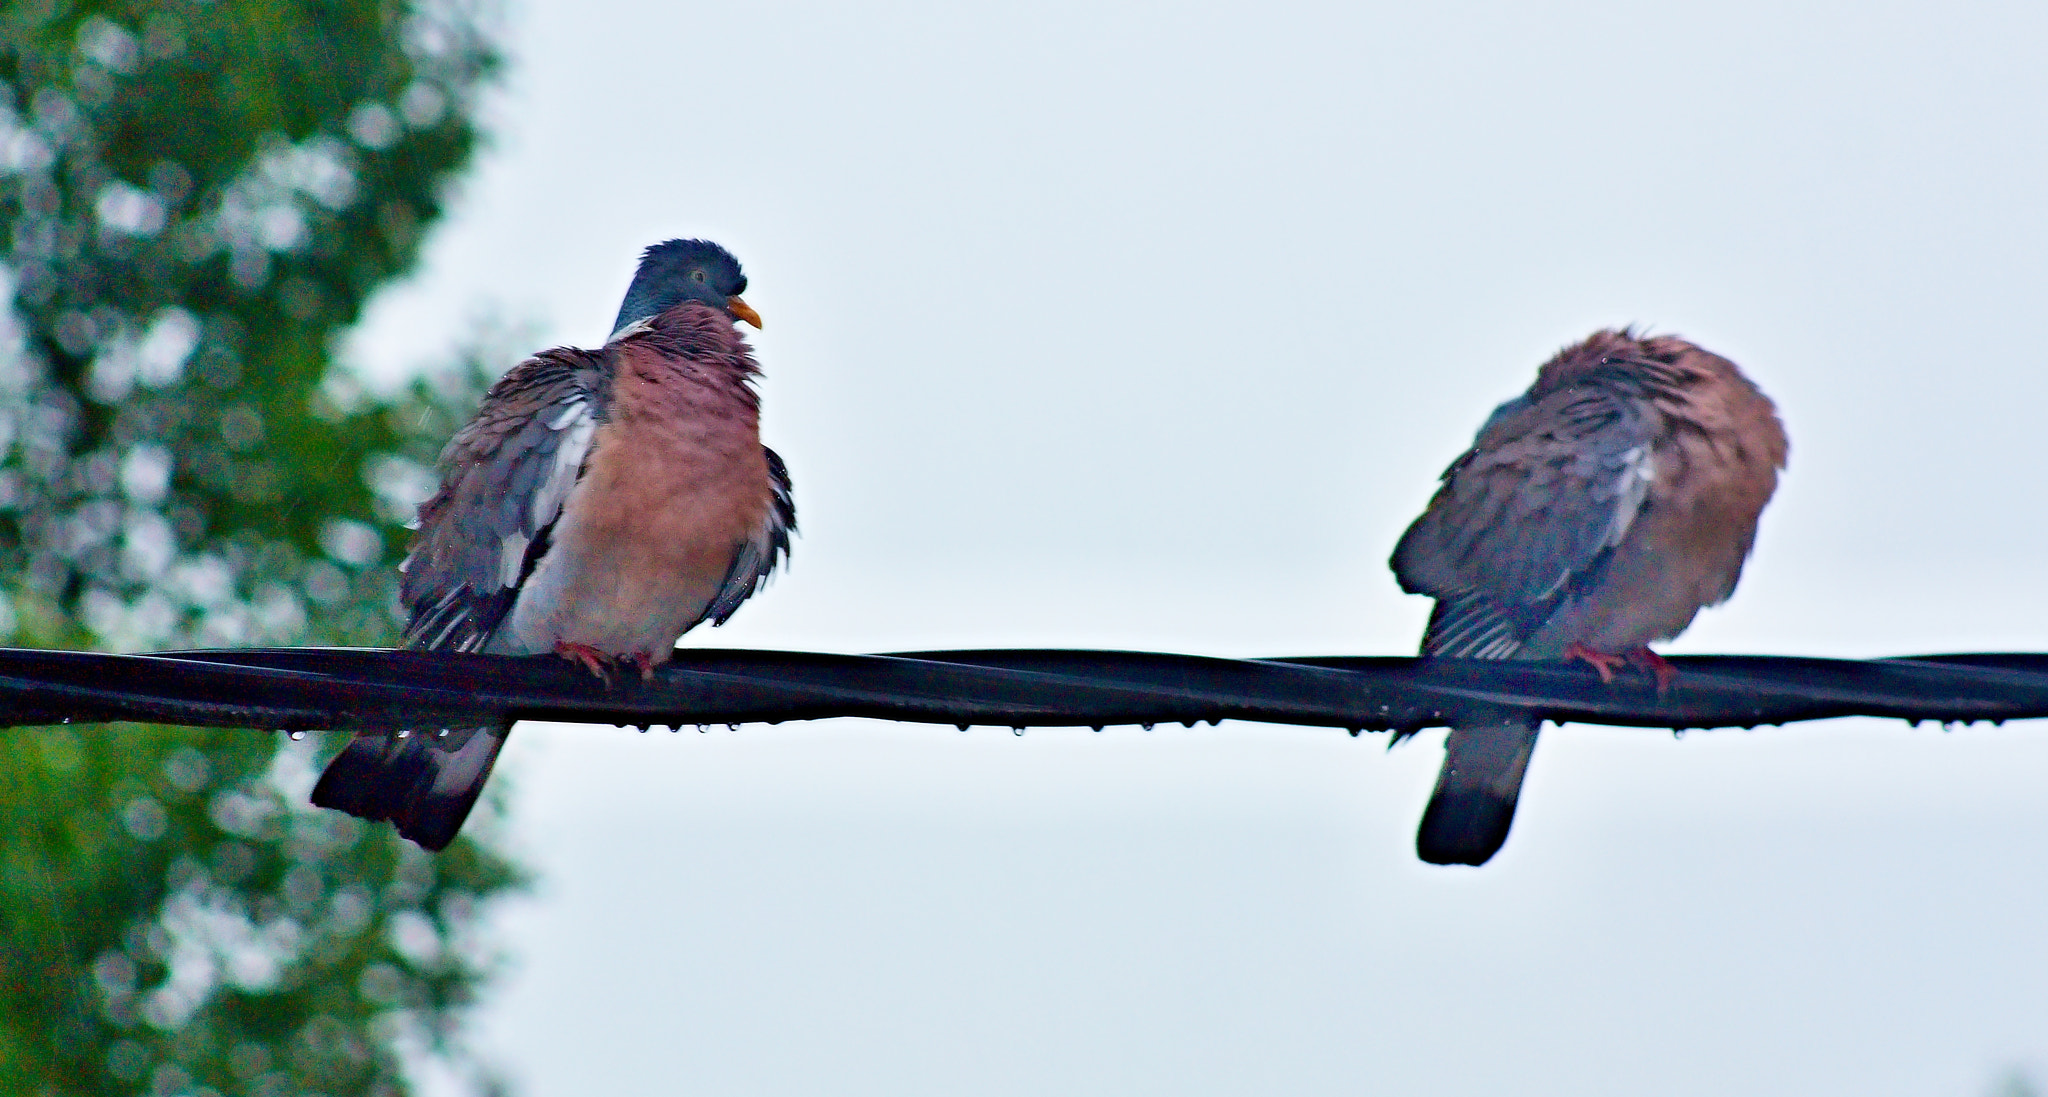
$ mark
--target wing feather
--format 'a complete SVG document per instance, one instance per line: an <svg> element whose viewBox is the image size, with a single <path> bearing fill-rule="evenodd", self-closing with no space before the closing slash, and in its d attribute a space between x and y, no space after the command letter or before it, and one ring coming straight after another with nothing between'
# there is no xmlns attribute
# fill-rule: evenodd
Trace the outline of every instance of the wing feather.
<svg viewBox="0 0 2048 1097"><path fill-rule="evenodd" d="M704 614L716 626L724 624L747 598L764 586L777 565L788 557L791 537L797 529L792 483L783 460L771 449L764 446L763 451L769 469L773 499L762 524L753 537L742 543L715 598Z"/></svg>
<svg viewBox="0 0 2048 1097"><path fill-rule="evenodd" d="M420 508L414 545L403 567L402 597L411 614L404 642L416 648L475 651L487 644L511 607L519 587L547 545L553 524L582 470L609 391L609 361L600 353L553 349L522 362L492 387L474 419L452 438L442 456L443 487Z"/></svg>
<svg viewBox="0 0 2048 1097"><path fill-rule="evenodd" d="M1567 594L1585 584L1625 536L1644 507L1654 473L1655 412L1628 394L1595 383L1558 390L1532 402L1527 396L1505 404L1488 420L1471 448L1446 471L1439 493L1398 544L1391 564L1404 589L1440 599L1423 645L1427 653L1498 657L1510 656Z"/></svg>

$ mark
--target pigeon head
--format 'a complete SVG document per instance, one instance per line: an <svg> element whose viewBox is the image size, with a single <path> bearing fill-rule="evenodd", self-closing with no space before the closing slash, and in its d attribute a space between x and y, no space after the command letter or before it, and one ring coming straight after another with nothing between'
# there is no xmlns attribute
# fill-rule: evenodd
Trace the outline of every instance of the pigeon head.
<svg viewBox="0 0 2048 1097"><path fill-rule="evenodd" d="M736 319L761 327L761 317L739 297L748 283L737 259L717 244L701 240L675 239L649 246L644 252L614 325L612 336L635 322L649 319L685 301L695 300L719 309Z"/></svg>

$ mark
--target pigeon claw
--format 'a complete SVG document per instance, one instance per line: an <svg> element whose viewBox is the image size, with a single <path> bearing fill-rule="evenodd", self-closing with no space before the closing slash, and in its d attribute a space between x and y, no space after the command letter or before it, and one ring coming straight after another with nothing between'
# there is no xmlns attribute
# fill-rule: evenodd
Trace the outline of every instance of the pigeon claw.
<svg viewBox="0 0 2048 1097"><path fill-rule="evenodd" d="M642 682L651 681L654 677L654 661L651 653L644 651L634 652L631 658L633 662L638 668Z"/></svg>
<svg viewBox="0 0 2048 1097"><path fill-rule="evenodd" d="M1624 653L1618 654L1597 651L1577 642L1567 648L1564 658L1568 661L1582 661L1590 665L1599 675L1604 684L1614 683L1616 672L1625 666L1634 666L1653 676L1659 693L1667 691L1678 676L1678 668L1644 645Z"/></svg>
<svg viewBox="0 0 2048 1097"><path fill-rule="evenodd" d="M1629 662L1629 656L1600 652L1574 641L1566 650L1564 657L1566 661L1584 661L1596 671L1604 684L1612 684L1617 670Z"/></svg>
<svg viewBox="0 0 2048 1097"><path fill-rule="evenodd" d="M1642 668L1656 678L1658 692L1662 693L1668 690L1679 674L1678 668L1646 646L1641 646L1628 653L1626 657L1629 662Z"/></svg>
<svg viewBox="0 0 2048 1097"><path fill-rule="evenodd" d="M615 661L613 657L589 645L567 641L557 641L553 649L556 655L581 665L607 686L611 685L610 668Z"/></svg>

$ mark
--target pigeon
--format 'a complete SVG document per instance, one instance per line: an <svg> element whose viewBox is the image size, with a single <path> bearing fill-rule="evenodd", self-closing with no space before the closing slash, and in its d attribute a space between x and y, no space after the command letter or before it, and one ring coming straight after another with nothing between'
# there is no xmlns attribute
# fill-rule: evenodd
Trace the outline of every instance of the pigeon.
<svg viewBox="0 0 2048 1097"><path fill-rule="evenodd" d="M1441 487L1398 544L1389 562L1403 590L1436 599L1420 648L1424 656L1585 661L1607 681L1631 665L1653 676L1659 689L1670 687L1676 669L1646 646L1682 633L1701 608L1722 603L1732 595L1787 456L1789 442L1772 402L1729 360L1675 336L1648 336L1627 329L1600 331L1547 361L1528 392L1497 407L1470 446L1443 474ZM1540 723L1519 712L1473 713L1450 731L1444 764L1417 834L1417 852L1426 863L1480 865L1505 842Z"/></svg>
<svg viewBox="0 0 2048 1097"><path fill-rule="evenodd" d="M761 325L761 317L741 298L748 281L733 255L709 241L677 239L646 248L606 343L596 350L554 348L525 359L490 388L475 416L445 447L440 489L419 507L415 537L401 569L406 648L516 656L558 654L605 680L630 665L645 679L670 658L677 638L700 623L724 624L787 557L796 522L790 477L781 459L760 441L756 362L737 324ZM395 824L400 835L431 851L445 848L467 818L510 731L508 727L361 732L330 762L312 793L313 804Z"/></svg>

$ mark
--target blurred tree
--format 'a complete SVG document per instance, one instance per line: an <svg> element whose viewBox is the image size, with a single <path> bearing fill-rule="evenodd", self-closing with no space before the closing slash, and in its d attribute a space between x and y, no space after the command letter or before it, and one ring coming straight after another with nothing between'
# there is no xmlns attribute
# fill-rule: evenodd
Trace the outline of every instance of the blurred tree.
<svg viewBox="0 0 2048 1097"><path fill-rule="evenodd" d="M2015 1068L1999 1082L1994 1091L1993 1097L2040 1097L2040 1090L2035 1086L2027 1073Z"/></svg>
<svg viewBox="0 0 2048 1097"><path fill-rule="evenodd" d="M435 448L473 406L480 367L390 398L370 394L331 367L329 345L375 289L411 266L449 180L473 154L475 100L497 64L483 12L455 0L11 0L0 18L0 314L0 632L19 643L140 647L266 643L390 643L397 625L392 565L411 506L426 490ZM0 732L0 1092L11 1094L402 1094L399 1049L437 1046L490 960L477 943L477 901L516 882L508 864L466 838L437 858L305 802L313 746L270 733L128 728Z"/></svg>

